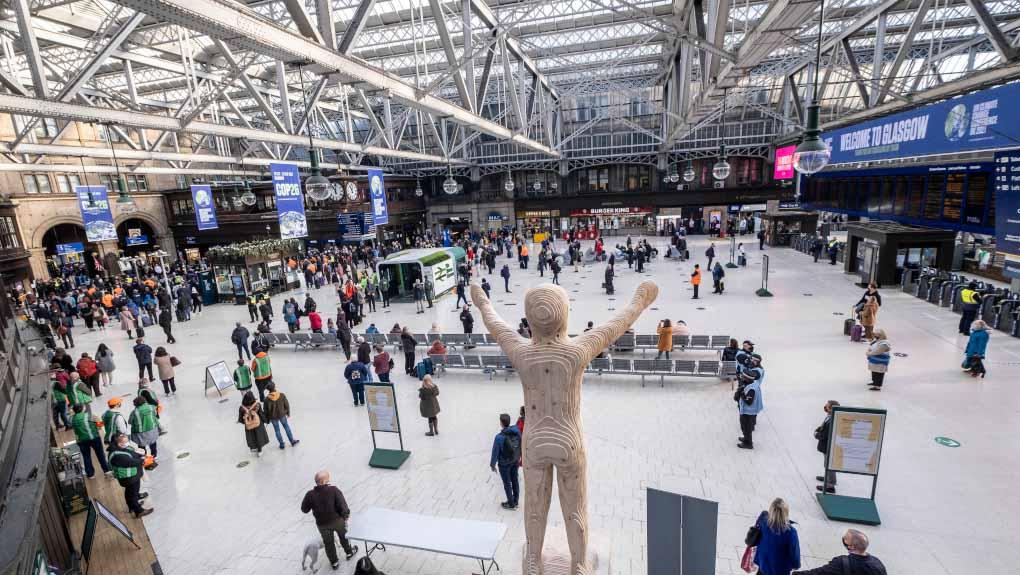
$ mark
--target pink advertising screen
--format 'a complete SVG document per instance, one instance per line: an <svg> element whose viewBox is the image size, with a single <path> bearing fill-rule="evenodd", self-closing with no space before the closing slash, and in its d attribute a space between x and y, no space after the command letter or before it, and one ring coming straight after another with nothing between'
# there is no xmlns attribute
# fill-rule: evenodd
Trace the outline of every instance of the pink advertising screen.
<svg viewBox="0 0 1020 575"><path fill-rule="evenodd" d="M796 145L791 145L776 149L775 155L774 176L774 180L788 180L794 177L795 172L793 164L793 156L796 149Z"/></svg>

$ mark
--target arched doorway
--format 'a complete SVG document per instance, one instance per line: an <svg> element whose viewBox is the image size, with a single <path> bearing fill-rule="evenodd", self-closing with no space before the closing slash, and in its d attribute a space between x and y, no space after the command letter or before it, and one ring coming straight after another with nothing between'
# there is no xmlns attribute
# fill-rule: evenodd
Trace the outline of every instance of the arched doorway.
<svg viewBox="0 0 1020 575"><path fill-rule="evenodd" d="M135 256L145 252L153 252L159 248L155 232L150 224L141 218L127 218L117 226L118 248L127 256Z"/></svg>
<svg viewBox="0 0 1020 575"><path fill-rule="evenodd" d="M84 264L90 277L95 275L95 265L91 254L97 253L97 247L86 239L84 227L78 224L68 223L60 223L53 226L46 231L42 239L42 244L50 277L68 276L66 272L79 265Z"/></svg>

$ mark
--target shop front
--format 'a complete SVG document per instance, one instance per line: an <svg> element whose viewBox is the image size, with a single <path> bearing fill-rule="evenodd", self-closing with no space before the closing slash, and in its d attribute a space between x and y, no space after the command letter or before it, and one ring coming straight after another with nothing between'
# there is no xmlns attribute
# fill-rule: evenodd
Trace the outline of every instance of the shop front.
<svg viewBox="0 0 1020 575"><path fill-rule="evenodd" d="M580 239L593 239L599 236L614 236L637 235L653 233L656 228L655 209L647 206L637 207L614 207L575 208L570 213L569 229L573 229Z"/></svg>
<svg viewBox="0 0 1020 575"><path fill-rule="evenodd" d="M256 242L252 244L236 245L210 249L207 255L212 267L212 271L219 301L233 301L238 304L244 303L250 294L276 294L301 286L298 272L289 268L286 263L289 257L296 257L298 242L293 240L275 240L271 242ZM271 252L264 243L272 243L275 250Z"/></svg>
<svg viewBox="0 0 1020 575"><path fill-rule="evenodd" d="M536 242L540 242L548 237L549 234L556 233L559 228L560 210L555 209L551 210L525 210L516 212L517 226L518 231L525 237L530 238Z"/></svg>

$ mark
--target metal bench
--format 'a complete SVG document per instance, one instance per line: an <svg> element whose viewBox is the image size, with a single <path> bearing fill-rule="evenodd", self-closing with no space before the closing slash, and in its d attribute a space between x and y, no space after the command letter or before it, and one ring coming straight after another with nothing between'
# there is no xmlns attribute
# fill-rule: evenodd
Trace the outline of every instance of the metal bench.
<svg viewBox="0 0 1020 575"><path fill-rule="evenodd" d="M434 368L434 372L437 377L440 377L442 373L445 373L446 369L448 355L437 355L429 354L428 357L432 360Z"/></svg>
<svg viewBox="0 0 1020 575"><path fill-rule="evenodd" d="M673 334L673 343L674 347L678 347L682 349L688 348L690 335L683 335Z"/></svg>
<svg viewBox="0 0 1020 575"><path fill-rule="evenodd" d="M646 352L648 348L657 348L658 344L658 335L635 335L635 347L641 349L642 355Z"/></svg>
<svg viewBox="0 0 1020 575"><path fill-rule="evenodd" d="M633 372L642 376L642 387L644 387L646 376L660 376L660 386L664 386L664 379L665 375L672 374L672 369L673 365L671 360L651 359L653 360L639 359L633 360Z"/></svg>
<svg viewBox="0 0 1020 575"><path fill-rule="evenodd" d="M688 360L674 360L674 368L673 373L679 375L697 375L697 363L699 362Z"/></svg>
<svg viewBox="0 0 1020 575"><path fill-rule="evenodd" d="M719 361L706 360L698 361L698 375L709 376L719 376Z"/></svg>
<svg viewBox="0 0 1020 575"><path fill-rule="evenodd" d="M300 333L296 333L290 334L290 341L295 345L294 350L303 349L307 349L311 347L311 339L310 334L306 333Z"/></svg>
<svg viewBox="0 0 1020 575"><path fill-rule="evenodd" d="M634 334L624 334L613 343L610 347L612 351L619 352L630 352L634 350L635 346L635 338Z"/></svg>
<svg viewBox="0 0 1020 575"><path fill-rule="evenodd" d="M691 335L689 347L692 349L711 349L711 337L706 335L705 336L697 335Z"/></svg>
<svg viewBox="0 0 1020 575"><path fill-rule="evenodd" d="M287 333L274 333L272 334L267 334L267 338L270 335L275 339L275 344L284 345L292 344L293 343L290 338L291 334Z"/></svg>
<svg viewBox="0 0 1020 575"><path fill-rule="evenodd" d="M608 358L594 358L585 371L595 373L601 376L603 372L611 372L612 368L612 361Z"/></svg>
<svg viewBox="0 0 1020 575"><path fill-rule="evenodd" d="M416 343L420 345L430 345L430 341L427 334L414 333L412 335Z"/></svg>
<svg viewBox="0 0 1020 575"><path fill-rule="evenodd" d="M313 347L318 348L326 345L326 339L325 334L319 333L310 333L309 336L309 342L308 347Z"/></svg>

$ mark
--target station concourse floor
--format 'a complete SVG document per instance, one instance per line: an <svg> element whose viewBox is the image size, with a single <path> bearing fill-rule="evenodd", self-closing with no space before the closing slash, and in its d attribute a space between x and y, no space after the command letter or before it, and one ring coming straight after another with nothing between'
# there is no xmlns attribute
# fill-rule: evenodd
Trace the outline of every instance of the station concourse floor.
<svg viewBox="0 0 1020 575"><path fill-rule="evenodd" d="M699 300L691 300L689 273L694 263L705 264L706 237L691 238L692 262L654 260L641 277L618 259L615 302L609 302L600 287L605 264L560 273L571 300L570 332L580 332L589 320L601 323L626 304L640 279L656 280L660 299L635 323L636 333L652 333L659 319L686 320L693 333L754 340L767 372L753 451L737 449L738 421L730 384L711 378L667 379L665 387L633 377L586 376L582 402L589 463L589 514L592 539L616 575L646 574L645 488L652 487L720 502L716 574L738 574L745 530L775 496L787 500L799 532L803 568L817 567L844 551L839 537L851 525L827 520L815 500L815 484L823 464L811 434L822 421L825 400L889 410L876 500L883 525L860 528L871 536L871 550L895 575L1004 574L1014 571L1020 519L1020 458L1009 442L1019 434L1020 340L994 330L989 344L986 380L974 380L959 370L967 338L955 335L959 316L890 287L884 290L877 324L888 332L895 356L882 393L869 392L864 346L842 336L842 320L863 292L843 270L788 248L769 248L771 298L758 298L762 260L755 237L742 237L749 256L748 268L727 270L725 295L712 295L711 277L706 272ZM184 363L177 370L178 396L163 399L169 434L159 438L160 466L147 477L145 487L156 512L143 520L165 574L239 575L299 573L303 546L318 536L312 516L300 514L299 505L317 470L328 469L348 500L356 523L359 510L379 506L424 514L503 522L509 527L496 557L504 575L520 574L524 510L504 511L500 478L487 467L499 413L517 414L523 396L518 380L452 371L440 378L439 437L425 437L426 423L418 414L417 381L401 374L403 357L397 357L394 376L405 446L413 455L397 472L370 468L371 438L365 409L352 407L340 351L272 351L274 380L291 401L291 425L301 445L279 451L273 433L261 459L249 454L237 416L240 394L231 388L221 403L214 391L203 397L204 366L226 359L232 369L236 352L228 337L236 320L249 324L246 307L218 303L173 329L178 343L167 348ZM393 548L372 555L378 567L389 575L467 574L477 570L477 561ZM383 333L398 322L421 334L437 321L446 332L462 332L451 294L421 315L410 302L377 309L356 332L374 322ZM522 315L525 290L540 282L534 256L528 272L502 256L490 281L496 309L514 326ZM115 395L134 392L136 366L127 336L115 326L104 335L76 330L77 352L92 352L102 340L116 353ZM871 480L840 475L839 493L867 497ZM335 315L336 300L332 286L311 292L325 318ZM557 497L553 494L549 533L563 529ZM505 294L498 273L504 262L511 262L511 294ZM147 329L150 346L166 345L161 330ZM956 449L936 444L935 436L951 437L963 445ZM729 240L716 243L717 254L728 260ZM396 447L397 438L378 434L381 447ZM277 295L275 331L285 331ZM353 573L354 563L341 559L340 574ZM331 573L323 551L318 568ZM664 253L664 238L648 238ZM713 358L711 354L687 352L691 358ZM475 332L485 332L477 310ZM303 291L287 294L303 302ZM608 237L607 246L625 241Z"/></svg>

